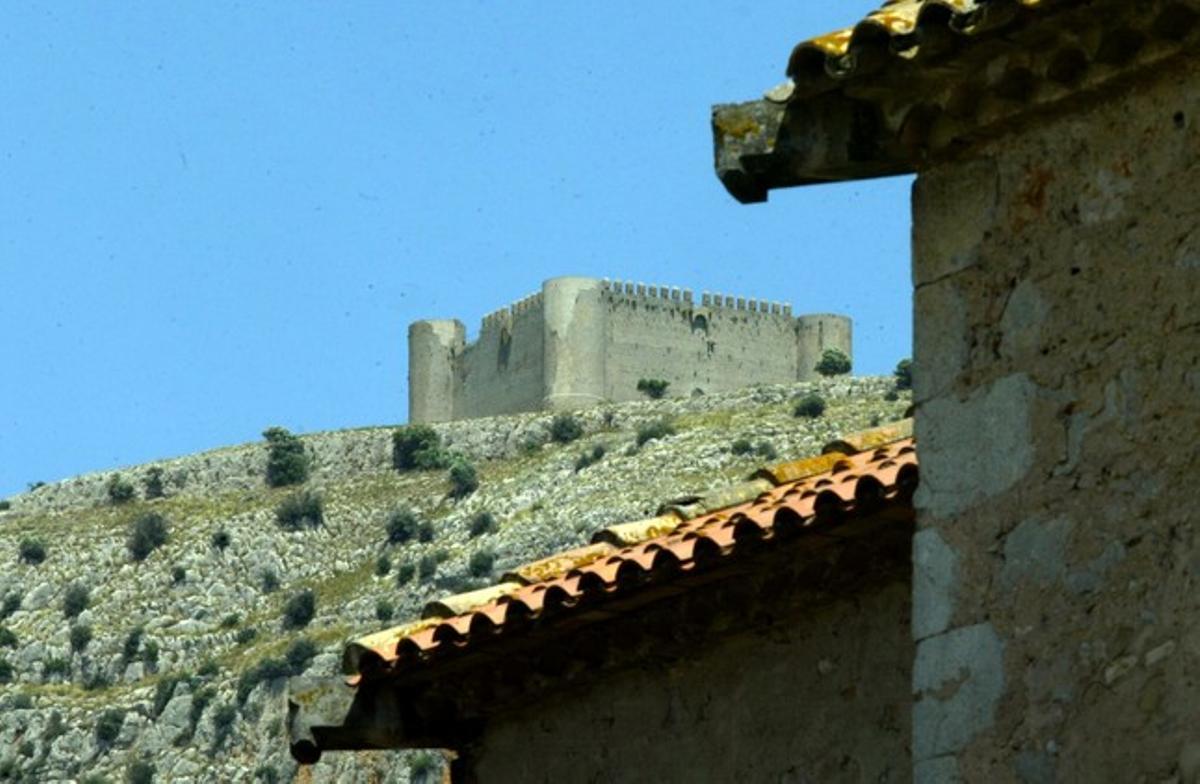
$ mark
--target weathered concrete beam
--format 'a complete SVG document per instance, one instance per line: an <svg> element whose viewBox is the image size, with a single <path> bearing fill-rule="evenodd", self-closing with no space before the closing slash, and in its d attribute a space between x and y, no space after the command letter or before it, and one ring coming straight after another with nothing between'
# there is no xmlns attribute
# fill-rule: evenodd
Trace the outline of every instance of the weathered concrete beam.
<svg viewBox="0 0 1200 784"><path fill-rule="evenodd" d="M743 203L765 202L769 189L832 181L870 178L912 172L913 164L893 133L889 133L875 106L836 93L801 103L786 103L768 99L713 107L712 120L716 173L731 195Z"/></svg>

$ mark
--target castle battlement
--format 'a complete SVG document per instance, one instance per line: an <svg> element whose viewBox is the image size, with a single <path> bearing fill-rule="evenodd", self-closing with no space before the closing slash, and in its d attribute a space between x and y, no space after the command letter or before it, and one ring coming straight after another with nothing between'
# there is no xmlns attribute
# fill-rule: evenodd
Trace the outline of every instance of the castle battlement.
<svg viewBox="0 0 1200 784"><path fill-rule="evenodd" d="M692 289L640 282L563 276L546 281L540 290L483 317L478 339L467 344L463 324L457 320L417 321L409 327L409 374L410 422L426 422L549 409L571 409L600 402L638 399L637 382L645 377L669 381L669 394L680 395L725 391L756 383L785 383L814 378L816 363L825 349L836 348L851 356L851 319L831 313L793 317L790 303L702 291L698 303Z"/></svg>

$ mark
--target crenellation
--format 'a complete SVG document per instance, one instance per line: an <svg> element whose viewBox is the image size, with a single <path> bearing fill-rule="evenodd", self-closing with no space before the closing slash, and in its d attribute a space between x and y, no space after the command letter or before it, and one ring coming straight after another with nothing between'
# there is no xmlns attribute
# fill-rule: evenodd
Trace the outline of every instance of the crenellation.
<svg viewBox="0 0 1200 784"><path fill-rule="evenodd" d="M600 402L638 399L637 383L640 378L660 378L670 383L673 395L728 391L753 383L788 383L814 377L814 353L831 346L850 354L850 321L844 316L822 315L793 318L791 306L777 301L703 291L700 297L701 312L693 311L694 291L680 287L619 280L571 277L547 280L541 289L483 317L479 337L470 344L450 326L416 329L418 325L443 322L416 322L410 332L410 418L414 423L548 409L571 409Z"/></svg>

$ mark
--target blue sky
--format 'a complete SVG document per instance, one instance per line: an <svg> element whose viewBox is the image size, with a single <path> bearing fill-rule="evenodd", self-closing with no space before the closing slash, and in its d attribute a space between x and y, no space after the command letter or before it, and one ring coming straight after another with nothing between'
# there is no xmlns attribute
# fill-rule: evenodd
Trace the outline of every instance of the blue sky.
<svg viewBox="0 0 1200 784"><path fill-rule="evenodd" d="M568 273L627 279L791 301L799 312L836 310L855 317L857 372L886 373L911 350L908 178L778 191L766 205L741 206L727 196L712 173L709 110L712 103L753 99L778 82L794 42L856 20L877 2L641 3L206 3L7 4L0 52L0 355L0 497L44 481L257 439L265 426L278 424L299 432L402 422L406 415L406 324L421 317L459 317L473 335L481 315L537 289L542 279Z"/></svg>

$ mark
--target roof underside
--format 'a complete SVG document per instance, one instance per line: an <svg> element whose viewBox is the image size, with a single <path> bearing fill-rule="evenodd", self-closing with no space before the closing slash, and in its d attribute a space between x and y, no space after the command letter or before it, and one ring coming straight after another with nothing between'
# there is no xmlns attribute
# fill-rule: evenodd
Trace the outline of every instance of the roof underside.
<svg viewBox="0 0 1200 784"><path fill-rule="evenodd" d="M791 53L786 70L788 81L767 93L762 100L713 107L713 126L717 174L730 192L742 202L763 201L771 188L914 172L927 160L956 154L1034 110L1106 84L1132 70L1184 53L1197 36L1200 0L971 0L893 0L855 25L799 43Z"/></svg>

